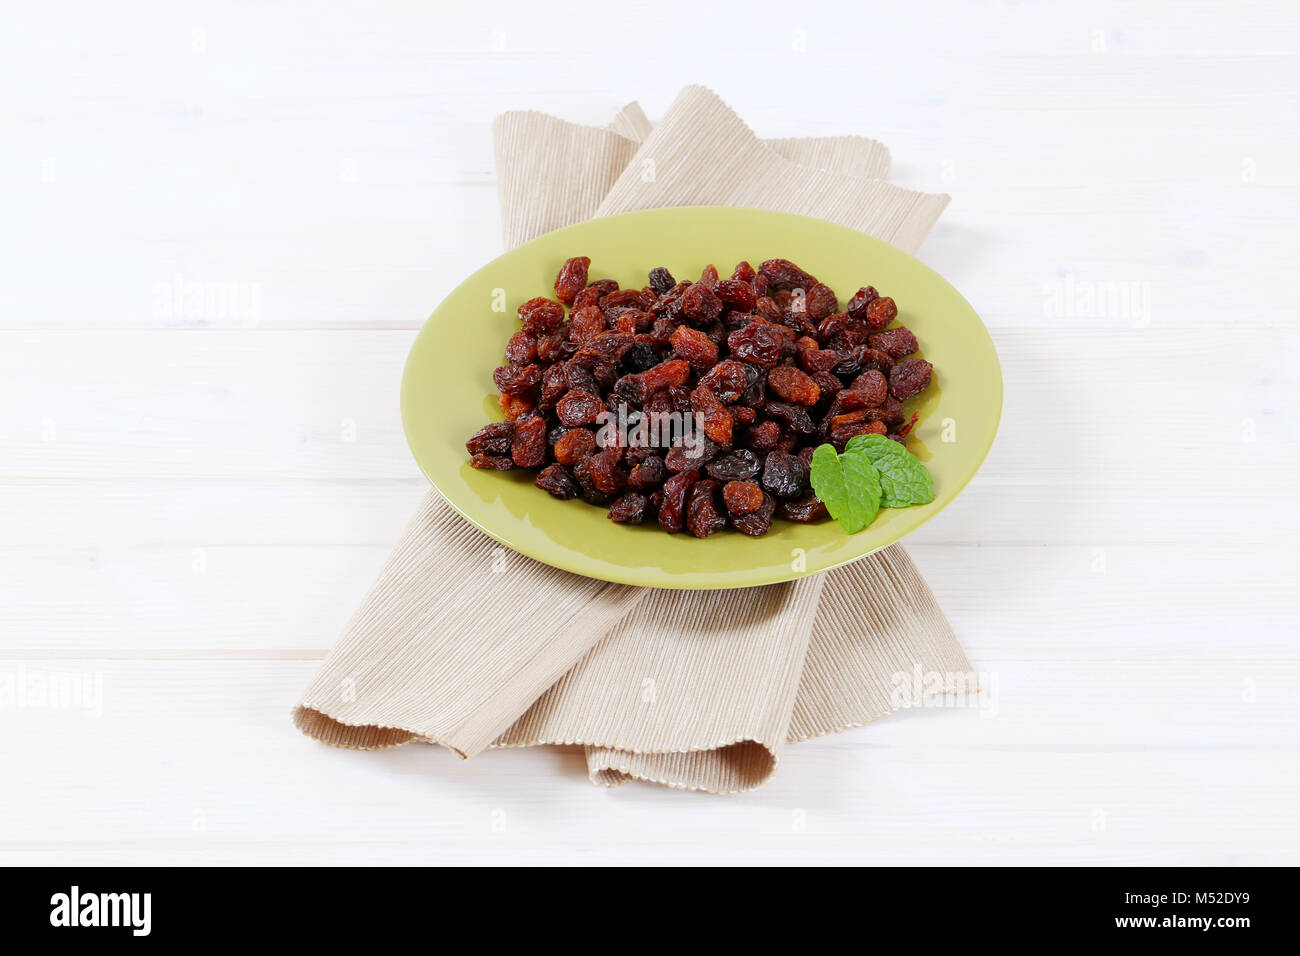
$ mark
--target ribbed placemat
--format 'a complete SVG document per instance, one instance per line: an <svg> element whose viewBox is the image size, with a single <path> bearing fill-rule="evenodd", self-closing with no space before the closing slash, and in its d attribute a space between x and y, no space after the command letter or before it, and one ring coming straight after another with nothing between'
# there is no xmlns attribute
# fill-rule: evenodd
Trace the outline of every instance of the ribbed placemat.
<svg viewBox="0 0 1300 956"><path fill-rule="evenodd" d="M785 742L863 724L913 701L911 673L965 674L971 669L929 589L899 545L845 568L782 585L725 592L650 591L592 582L510 553L459 519L431 492L395 554L294 714L303 731L335 745L369 748L423 739L471 757L495 737L497 745L584 744L592 781L610 785L633 779L724 793L753 789L774 772ZM682 203L748 205L810 215L851 226L913 252L948 201L877 180L889 171L889 155L881 144L858 137L761 141L713 92L688 86L653 129L637 104L628 104L607 129L583 127L535 112L506 113L493 124L504 231L510 246L587 217Z"/></svg>

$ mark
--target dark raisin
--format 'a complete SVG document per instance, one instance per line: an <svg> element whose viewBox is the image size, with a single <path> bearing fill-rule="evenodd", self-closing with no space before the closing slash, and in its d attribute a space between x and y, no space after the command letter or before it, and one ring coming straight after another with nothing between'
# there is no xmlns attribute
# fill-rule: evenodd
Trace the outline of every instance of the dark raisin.
<svg viewBox="0 0 1300 956"><path fill-rule="evenodd" d="M717 497L720 486L718 482L710 479L704 479L696 482L692 487L687 509L686 526L692 535L699 538L705 538L725 528L727 524L726 515L718 504Z"/></svg>
<svg viewBox="0 0 1300 956"><path fill-rule="evenodd" d="M921 393L930 384L933 366L926 359L910 358L901 362L891 370L889 378L891 394L901 402Z"/></svg>
<svg viewBox="0 0 1300 956"><path fill-rule="evenodd" d="M672 289L676 284L675 280L669 271L663 267L657 267L650 270L648 277L649 286L657 295L662 295Z"/></svg>
<svg viewBox="0 0 1300 956"><path fill-rule="evenodd" d="M659 486L668 477L669 472L662 458L656 456L652 456L644 459L631 470L627 479L629 487L637 491L648 492Z"/></svg>
<svg viewBox="0 0 1300 956"><path fill-rule="evenodd" d="M761 469L762 463L756 454L748 449L741 448L717 458L708 464L705 469L709 476L720 481L744 481L757 475Z"/></svg>
<svg viewBox="0 0 1300 956"><path fill-rule="evenodd" d="M790 431L800 434L813 434L815 426L807 409L803 406L773 401L767 401L762 410L769 418L780 419Z"/></svg>
<svg viewBox="0 0 1300 956"><path fill-rule="evenodd" d="M487 470L511 470L514 466L514 460L508 455L498 456L479 453L472 456L470 462L473 468Z"/></svg>
<svg viewBox="0 0 1300 956"><path fill-rule="evenodd" d="M895 360L901 359L916 352L918 347L916 336L904 326L899 326L888 330L872 334L868 340L870 347L882 351Z"/></svg>
<svg viewBox="0 0 1300 956"><path fill-rule="evenodd" d="M764 262L760 265L759 272L766 276L769 284L772 288L788 290L796 288L809 289L817 284L817 279L788 260L782 259L772 259Z"/></svg>
<svg viewBox="0 0 1300 956"><path fill-rule="evenodd" d="M669 472L680 473L690 470L698 470L718 456L720 450L717 444L697 432L693 436L694 440L689 442L684 439L679 440L670 448L665 456L665 464Z"/></svg>
<svg viewBox="0 0 1300 956"><path fill-rule="evenodd" d="M528 390L540 383L541 379L541 369L537 364L522 367L511 365L502 366L495 369L492 376L494 383L500 391L509 394L517 394Z"/></svg>
<svg viewBox="0 0 1300 956"><path fill-rule="evenodd" d="M580 491L579 485L567 468L563 464L554 463L542 469L534 481L535 486L548 492L558 499L567 500L577 497Z"/></svg>
<svg viewBox="0 0 1300 956"><path fill-rule="evenodd" d="M595 505L606 506L612 502L614 496L600 491L595 484L591 474L591 463L594 455L578 461L572 468L573 475L580 487L580 496L583 500Z"/></svg>
<svg viewBox="0 0 1300 956"><path fill-rule="evenodd" d="M760 537L766 535L770 529L772 517L775 507L775 501L770 495L764 494L763 502L757 510L743 515L733 515L730 520L733 527L740 532L752 537Z"/></svg>
<svg viewBox="0 0 1300 956"><path fill-rule="evenodd" d="M513 422L507 421L488 424L475 433L466 443L466 448L471 456L479 454L496 455L509 455L515 426Z"/></svg>
<svg viewBox="0 0 1300 956"><path fill-rule="evenodd" d="M866 308L880 297L874 286L861 287L849 300L846 311L854 319L860 321L866 321Z"/></svg>
<svg viewBox="0 0 1300 956"><path fill-rule="evenodd" d="M797 456L779 451L772 451L766 456L762 476L762 485L765 490L780 498L794 498L805 494L808 475L807 469Z"/></svg>
<svg viewBox="0 0 1300 956"><path fill-rule="evenodd" d="M763 421L750 426L746 429L743 439L746 446L757 452L764 453L775 449L781 437L781 426L775 421Z"/></svg>
<svg viewBox="0 0 1300 956"><path fill-rule="evenodd" d="M780 513L782 517L795 522L808 523L819 521L827 517L828 513L824 503L815 494L800 499L782 501L780 507Z"/></svg>
<svg viewBox="0 0 1300 956"><path fill-rule="evenodd" d="M619 524L640 524L645 520L649 507L649 502L645 495L634 492L629 492L616 500L610 508L608 515L609 519Z"/></svg>
<svg viewBox="0 0 1300 956"><path fill-rule="evenodd" d="M647 342L636 342L625 351L619 361L619 366L622 371L633 374L643 372L647 370L660 362L660 355L654 346Z"/></svg>
<svg viewBox="0 0 1300 956"><path fill-rule="evenodd" d="M691 285L682 296L682 310L686 317L697 322L710 322L718 316L722 308L722 302L704 282L698 282Z"/></svg>
<svg viewBox="0 0 1300 956"><path fill-rule="evenodd" d="M673 533L681 531L684 525L689 494L700 475L696 470L687 470L671 477L665 481L662 490L662 501L658 509L658 522L664 530Z"/></svg>
<svg viewBox="0 0 1300 956"><path fill-rule="evenodd" d="M839 304L835 293L828 287L818 282L807 291L803 310L810 321L817 322L838 312Z"/></svg>

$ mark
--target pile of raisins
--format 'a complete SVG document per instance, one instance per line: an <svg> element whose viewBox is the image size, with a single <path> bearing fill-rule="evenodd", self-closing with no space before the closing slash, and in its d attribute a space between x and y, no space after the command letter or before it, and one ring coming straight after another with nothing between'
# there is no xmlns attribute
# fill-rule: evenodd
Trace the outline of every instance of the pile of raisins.
<svg viewBox="0 0 1300 956"><path fill-rule="evenodd" d="M651 269L645 289L621 289L613 279L588 280L590 258L577 256L564 263L555 282L555 299L533 298L518 309L522 325L506 345L506 362L492 374L507 421L487 425L465 443L474 468L539 470L534 484L561 499L579 498L607 509L612 521L631 525L656 520L664 530L706 537L729 526L751 537L767 534L775 514L797 523L821 520L827 511L809 485L809 467L814 447L829 442L839 450L855 435L884 434L901 442L910 427L901 404L929 387L932 364L916 356L917 339L905 326L890 327L898 314L895 301L866 286L850 298L843 312L835 292L787 259L769 259L756 269L742 261L727 280L710 264L697 282L677 282L664 267ZM703 436L676 428L648 445L621 435L604 443L603 412L700 423Z"/></svg>

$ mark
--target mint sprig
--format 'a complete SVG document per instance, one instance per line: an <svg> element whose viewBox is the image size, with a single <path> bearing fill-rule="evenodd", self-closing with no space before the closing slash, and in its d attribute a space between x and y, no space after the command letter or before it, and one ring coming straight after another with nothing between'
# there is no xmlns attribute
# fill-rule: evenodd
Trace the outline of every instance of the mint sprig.
<svg viewBox="0 0 1300 956"><path fill-rule="evenodd" d="M863 455L869 459L878 473L882 492L882 507L904 507L929 503L935 498L933 479L919 459L898 442L881 435L858 435L847 443L845 453Z"/></svg>
<svg viewBox="0 0 1300 956"><path fill-rule="evenodd" d="M847 533L854 534L870 525L881 507L902 507L928 503L934 499L933 479L920 461L899 443L882 435L855 436L847 443L844 453L837 455L834 446L825 443L815 450L811 461L810 476L813 489L835 519L839 521Z"/></svg>
<svg viewBox="0 0 1300 956"><path fill-rule="evenodd" d="M840 522L846 533L853 534L868 526L877 514L881 504L882 490L877 474L869 459L856 455L837 456L834 447L824 443L815 450L811 460L810 475L813 488L832 516Z"/></svg>

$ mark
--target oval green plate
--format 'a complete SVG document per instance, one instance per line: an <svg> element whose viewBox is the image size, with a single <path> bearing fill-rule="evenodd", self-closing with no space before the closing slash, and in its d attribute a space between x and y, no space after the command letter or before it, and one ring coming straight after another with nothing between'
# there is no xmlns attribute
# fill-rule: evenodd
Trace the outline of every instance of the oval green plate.
<svg viewBox="0 0 1300 956"><path fill-rule="evenodd" d="M992 445L1001 413L1002 389L998 359L986 328L968 303L934 271L894 247L856 231L814 219L754 209L726 207L677 207L649 210L593 220L547 234L501 256L465 280L437 308L416 339L406 364L401 393L402 419L410 446L425 475L456 511L506 547L560 569L613 582L665 588L731 588L776 583L846 564L894 543L945 508L973 477ZM487 421L501 419L491 375L503 359L505 342L518 327L517 307L532 296L551 296L559 265L575 254L592 257L591 278L614 278L624 287L643 287L649 268L664 265L678 278L696 279L706 264L714 262L725 277L739 260L792 259L835 290L843 303L861 286L871 284L899 303L899 321L913 330L936 371L931 388L905 407L921 416L907 443L935 477L936 499L927 506L883 510L869 528L849 537L834 520L805 526L776 519L768 536L756 539L729 530L700 541L687 534L666 535L657 525L621 526L608 521L606 510L577 501L559 501L531 484L535 473L478 471L468 465L464 442Z"/></svg>

